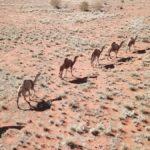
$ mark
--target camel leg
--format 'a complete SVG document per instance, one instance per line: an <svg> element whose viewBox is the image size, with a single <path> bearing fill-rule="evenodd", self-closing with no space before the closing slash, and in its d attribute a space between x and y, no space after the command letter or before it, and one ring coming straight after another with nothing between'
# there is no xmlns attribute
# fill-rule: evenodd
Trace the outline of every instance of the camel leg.
<svg viewBox="0 0 150 150"><path fill-rule="evenodd" d="M111 56L107 55L107 60L109 60L109 57Z"/></svg>
<svg viewBox="0 0 150 150"><path fill-rule="evenodd" d="M36 92L34 88L34 85L32 88L33 93L34 92L33 96L35 96L35 92Z"/></svg>
<svg viewBox="0 0 150 150"><path fill-rule="evenodd" d="M65 77L67 74L67 70L66 68Z"/></svg>
<svg viewBox="0 0 150 150"><path fill-rule="evenodd" d="M18 110L20 108L19 105L19 100L20 96L18 94L17 100L17 104Z"/></svg>
<svg viewBox="0 0 150 150"><path fill-rule="evenodd" d="M118 58L118 55L117 57L118 53L117 51L116 54L116 58Z"/></svg>
<svg viewBox="0 0 150 150"><path fill-rule="evenodd" d="M109 54L109 58L112 59L111 54L110 52Z"/></svg>
<svg viewBox="0 0 150 150"><path fill-rule="evenodd" d="M131 46L129 46L129 51L131 51Z"/></svg>
<svg viewBox="0 0 150 150"><path fill-rule="evenodd" d="M72 70L73 68L71 66L71 75L74 76Z"/></svg>
<svg viewBox="0 0 150 150"><path fill-rule="evenodd" d="M29 101L28 102L25 95L23 95L24 99L29 105L31 107L32 107Z"/></svg>
<svg viewBox="0 0 150 150"><path fill-rule="evenodd" d="M59 71L59 77L61 77L61 71Z"/></svg>
<svg viewBox="0 0 150 150"><path fill-rule="evenodd" d="M93 66L94 68L94 63L93 65L95 58L95 56L92 56L91 61L91 66Z"/></svg>
<svg viewBox="0 0 150 150"><path fill-rule="evenodd" d="M31 100L30 96L31 96L30 90L28 90L29 96L29 100Z"/></svg>
<svg viewBox="0 0 150 150"><path fill-rule="evenodd" d="M99 67L99 57L97 57L97 62Z"/></svg>
<svg viewBox="0 0 150 150"><path fill-rule="evenodd" d="M135 50L135 44L133 46L135 52L136 48Z"/></svg>
<svg viewBox="0 0 150 150"><path fill-rule="evenodd" d="M128 47L130 51L130 47L128 46L127 50L126 48L126 53L128 53Z"/></svg>
<svg viewBox="0 0 150 150"><path fill-rule="evenodd" d="M64 77L68 76L67 75L67 73L68 69L66 69ZM63 71L61 74L61 78L64 78L62 77L63 75Z"/></svg>
<svg viewBox="0 0 150 150"><path fill-rule="evenodd" d="M94 63L93 62L95 61L92 61L91 64L92 67L94 67Z"/></svg>
<svg viewBox="0 0 150 150"><path fill-rule="evenodd" d="M35 92L36 92L34 88L33 87L34 95L32 96L35 96Z"/></svg>
<svg viewBox="0 0 150 150"><path fill-rule="evenodd" d="M107 60L109 60L110 56L110 52L108 52L107 56Z"/></svg>
<svg viewBox="0 0 150 150"><path fill-rule="evenodd" d="M18 110L20 108L19 105L19 98L21 97L22 93L22 86L19 87L19 88L17 100L17 104Z"/></svg>
<svg viewBox="0 0 150 150"><path fill-rule="evenodd" d="M93 68L93 58L91 58L91 65Z"/></svg>
<svg viewBox="0 0 150 150"><path fill-rule="evenodd" d="M62 78L63 71L60 71L59 73L59 77Z"/></svg>

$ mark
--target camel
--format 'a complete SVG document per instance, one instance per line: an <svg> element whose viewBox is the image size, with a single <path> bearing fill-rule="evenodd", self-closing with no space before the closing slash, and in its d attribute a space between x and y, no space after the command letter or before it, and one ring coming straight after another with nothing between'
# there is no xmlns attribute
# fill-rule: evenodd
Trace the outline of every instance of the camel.
<svg viewBox="0 0 150 150"><path fill-rule="evenodd" d="M25 101L28 103L30 107L32 107L29 101L27 101L26 96L26 92L30 93L29 94L29 100L31 100L30 97L31 95L30 90L33 90L34 91L34 95L35 95L35 91L34 87L37 80L40 75L40 73L38 73L35 77L35 79L33 80L24 80L22 84L19 88L18 91L17 104L18 108L20 108L18 102L19 104L19 99L21 96L22 95L23 96Z"/></svg>
<svg viewBox="0 0 150 150"><path fill-rule="evenodd" d="M135 51L135 43L137 39L138 36L136 34L135 38L131 37L128 43L129 52L131 48L133 45Z"/></svg>
<svg viewBox="0 0 150 150"><path fill-rule="evenodd" d="M101 49L102 50L96 49L94 50L91 56L91 66L93 66L93 63L97 57L97 62L99 66L99 58L105 47L104 45Z"/></svg>
<svg viewBox="0 0 150 150"><path fill-rule="evenodd" d="M66 73L67 75L67 71L70 67L71 71L71 75L73 76L72 69L73 71L73 67L76 61L79 56L75 56L73 61L67 58L65 58L64 62L60 67L59 75L62 79L63 72L65 68L66 69Z"/></svg>
<svg viewBox="0 0 150 150"><path fill-rule="evenodd" d="M115 42L113 42L108 50L108 58L112 58L110 54L112 53L110 52L115 52L116 56L117 59L117 55L119 51L119 50L123 44L125 42L123 41L119 44L118 44Z"/></svg>

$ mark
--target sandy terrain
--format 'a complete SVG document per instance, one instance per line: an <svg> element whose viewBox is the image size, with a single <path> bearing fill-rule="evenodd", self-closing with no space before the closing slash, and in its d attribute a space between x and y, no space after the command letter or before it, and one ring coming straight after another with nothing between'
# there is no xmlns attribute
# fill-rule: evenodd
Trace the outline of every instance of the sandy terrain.
<svg viewBox="0 0 150 150"><path fill-rule="evenodd" d="M61 9L56 9L51 6L48 0L0 0L0 150L67 150L71 149L80 150L150 150L150 14L150 2L147 0L127 0L121 1L103 0L101 11L95 9L92 1L88 1L90 11L84 12L79 9L80 0L62 0ZM36 101L40 102L42 100L46 101L61 96L62 100L53 102L50 109L43 111L30 110L28 105L21 97L19 103L21 109L17 109L17 89L22 83L24 79L33 79L38 72L42 72L35 86L36 92L36 96L32 96L32 105L36 107ZM63 81L58 75L60 66L66 57L72 59L77 55L79 56L73 70L75 77L72 77L69 71ZM95 48L101 49L102 45L107 45L100 59L100 65L93 68L90 63L90 58L92 53ZM112 52L113 59L109 60L106 57L110 44L115 41L119 44L122 40L126 40L119 52L117 59ZM128 38L137 35L136 49L126 53ZM76 85L76 77L88 79ZM114 68L106 68L108 64L112 64ZM97 76L97 78L92 78L92 76Z"/></svg>

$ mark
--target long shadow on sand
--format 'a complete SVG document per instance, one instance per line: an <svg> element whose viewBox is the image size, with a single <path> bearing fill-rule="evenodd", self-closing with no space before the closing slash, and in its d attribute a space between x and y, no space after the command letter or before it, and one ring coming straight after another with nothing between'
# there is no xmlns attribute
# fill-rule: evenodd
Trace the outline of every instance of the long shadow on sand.
<svg viewBox="0 0 150 150"><path fill-rule="evenodd" d="M68 81L69 83L76 84L80 84L87 83L88 82L88 78L97 78L97 75L94 75L92 76L79 77L76 77L75 79Z"/></svg>
<svg viewBox="0 0 150 150"><path fill-rule="evenodd" d="M77 84L82 84L87 82L88 77L81 77L83 78L78 77L77 78L69 81L70 83Z"/></svg>
<svg viewBox="0 0 150 150"><path fill-rule="evenodd" d="M44 111L50 109L52 105L52 102L57 101L63 100L62 99L62 97L60 96L58 97L53 99L47 100L41 99L41 101L36 103L36 105L31 107L32 108L26 109L19 108L20 110L27 111ZM34 102L36 102L35 100Z"/></svg>
<svg viewBox="0 0 150 150"><path fill-rule="evenodd" d="M120 62L127 62L132 61L134 57L124 57L122 58L121 58L117 61Z"/></svg>
<svg viewBox="0 0 150 150"><path fill-rule="evenodd" d="M133 51L133 53L138 54L145 54L146 52L146 50L145 49L141 49L139 50Z"/></svg>
<svg viewBox="0 0 150 150"><path fill-rule="evenodd" d="M7 130L11 129L15 129L20 130L25 126L7 126L3 127L0 127L0 139L3 133L4 134Z"/></svg>

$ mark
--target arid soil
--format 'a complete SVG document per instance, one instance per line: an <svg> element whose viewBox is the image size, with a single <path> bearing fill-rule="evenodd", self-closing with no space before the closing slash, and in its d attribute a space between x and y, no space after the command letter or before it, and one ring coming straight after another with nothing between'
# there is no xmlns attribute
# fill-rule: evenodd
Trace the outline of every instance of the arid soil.
<svg viewBox="0 0 150 150"><path fill-rule="evenodd" d="M119 0L115 1L111 0L101 2L100 10L97 10L92 0L88 1L89 5L89 11L85 12L80 10L79 7L81 0L63 0L59 9L52 7L49 0L0 0L0 150L67 150L71 149L80 150L150 150L150 14L150 1L146 0ZM31 105L36 106L37 102L50 100L55 98L61 96L62 100L53 102L50 109L43 111L30 110L29 105L21 97L19 101L19 105L22 109L17 109L17 91L19 87L25 79L33 79L38 72L42 73L35 86L36 95L32 97ZM77 54L79 57L74 66L73 72L74 76L72 77L69 70L65 79L59 78L59 69L66 57L73 60ZM113 41L119 43L125 39L125 42L118 52L118 59L112 52L112 59L107 60L108 48ZM104 45L106 46L100 58L100 64L92 68L90 60L92 52L96 48L100 49ZM134 37L138 35L135 47L128 51L127 43L129 38ZM77 85L76 78L81 78ZM112 68L106 67L111 64Z"/></svg>

